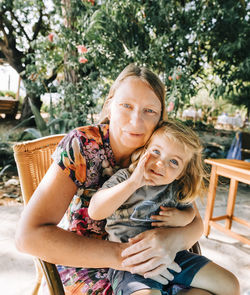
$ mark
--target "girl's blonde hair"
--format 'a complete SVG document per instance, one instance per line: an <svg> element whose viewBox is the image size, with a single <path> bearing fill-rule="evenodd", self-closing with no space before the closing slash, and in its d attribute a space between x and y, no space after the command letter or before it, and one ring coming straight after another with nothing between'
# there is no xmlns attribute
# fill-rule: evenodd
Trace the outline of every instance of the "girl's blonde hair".
<svg viewBox="0 0 250 295"><path fill-rule="evenodd" d="M183 170L179 179L177 180L178 184L178 188L177 197L179 202L186 203L192 202L197 196L203 197L206 191L205 181L207 177L204 167L202 156L203 147L201 143L197 134L190 128L176 120L170 120L166 121L161 121L149 140L144 147L137 150L132 154L131 159L131 164L129 167L129 171L132 173L137 165L140 158L146 151L152 140L156 136L161 136L164 141L164 137L172 141L174 141L183 145L185 152L193 153L190 161L186 165Z"/></svg>
<svg viewBox="0 0 250 295"><path fill-rule="evenodd" d="M100 117L100 123L109 123L108 115L109 113L109 106L112 99L116 91L120 85L126 78L133 77L139 79L144 82L147 83L154 92L159 99L161 103L162 108L160 120L164 120L167 118L165 102L165 85L161 81L158 76L148 69L144 67L140 67L134 64L129 64L119 75L111 87L107 98L104 104Z"/></svg>

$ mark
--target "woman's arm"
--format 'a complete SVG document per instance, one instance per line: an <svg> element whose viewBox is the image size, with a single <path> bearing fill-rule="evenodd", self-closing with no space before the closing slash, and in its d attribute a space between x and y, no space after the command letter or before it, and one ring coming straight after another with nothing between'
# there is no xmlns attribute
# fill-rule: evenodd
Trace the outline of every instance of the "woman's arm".
<svg viewBox="0 0 250 295"><path fill-rule="evenodd" d="M57 226L68 207L77 189L74 183L62 170L57 164L53 163L22 213L16 234L16 245L19 250L41 258L52 263L78 267L88 267L95 268L110 267L118 269L125 269L121 267L121 251L127 246L124 244L111 242L107 241L84 237L62 229Z"/></svg>

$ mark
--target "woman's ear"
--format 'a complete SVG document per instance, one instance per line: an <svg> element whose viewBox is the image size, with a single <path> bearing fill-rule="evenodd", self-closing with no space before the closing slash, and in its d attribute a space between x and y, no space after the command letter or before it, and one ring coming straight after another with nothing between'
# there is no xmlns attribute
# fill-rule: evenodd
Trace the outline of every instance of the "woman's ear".
<svg viewBox="0 0 250 295"><path fill-rule="evenodd" d="M106 106L106 113L109 120L110 120L111 114L111 107L112 101L110 98L107 102L105 108Z"/></svg>

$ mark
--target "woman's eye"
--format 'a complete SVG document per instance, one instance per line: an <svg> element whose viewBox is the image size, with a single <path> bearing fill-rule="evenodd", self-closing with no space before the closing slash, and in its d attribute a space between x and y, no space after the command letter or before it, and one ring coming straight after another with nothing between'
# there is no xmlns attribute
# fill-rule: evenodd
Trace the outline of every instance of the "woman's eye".
<svg viewBox="0 0 250 295"><path fill-rule="evenodd" d="M172 167L177 168L179 167L179 164L177 160L173 159L172 160L171 158L170 163L172 166Z"/></svg>
<svg viewBox="0 0 250 295"><path fill-rule="evenodd" d="M154 110L150 109L145 109L146 112L151 114L156 113Z"/></svg>

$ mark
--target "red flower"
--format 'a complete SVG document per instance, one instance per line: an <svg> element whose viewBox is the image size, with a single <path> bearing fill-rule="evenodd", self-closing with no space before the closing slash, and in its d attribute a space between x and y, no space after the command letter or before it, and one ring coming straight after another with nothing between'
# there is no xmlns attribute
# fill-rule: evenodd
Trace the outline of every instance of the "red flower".
<svg viewBox="0 0 250 295"><path fill-rule="evenodd" d="M174 102L171 101L169 104L168 108L167 109L168 113L169 112L173 111L174 107Z"/></svg>
<svg viewBox="0 0 250 295"><path fill-rule="evenodd" d="M79 62L84 64L89 61L87 60L89 59L83 58L85 57L80 57L79 60Z"/></svg>
<svg viewBox="0 0 250 295"><path fill-rule="evenodd" d="M52 42L53 42L54 34L52 33L51 32L48 36L49 41Z"/></svg>
<svg viewBox="0 0 250 295"><path fill-rule="evenodd" d="M177 75L176 78L176 80L179 80L181 77L181 75Z"/></svg>
<svg viewBox="0 0 250 295"><path fill-rule="evenodd" d="M86 0L89 2L93 5L95 4L95 0Z"/></svg>
<svg viewBox="0 0 250 295"><path fill-rule="evenodd" d="M171 82L172 78L170 75L168 78Z"/></svg>
<svg viewBox="0 0 250 295"><path fill-rule="evenodd" d="M78 45L77 47L79 55L80 54L87 53L88 50L87 49L84 45Z"/></svg>

